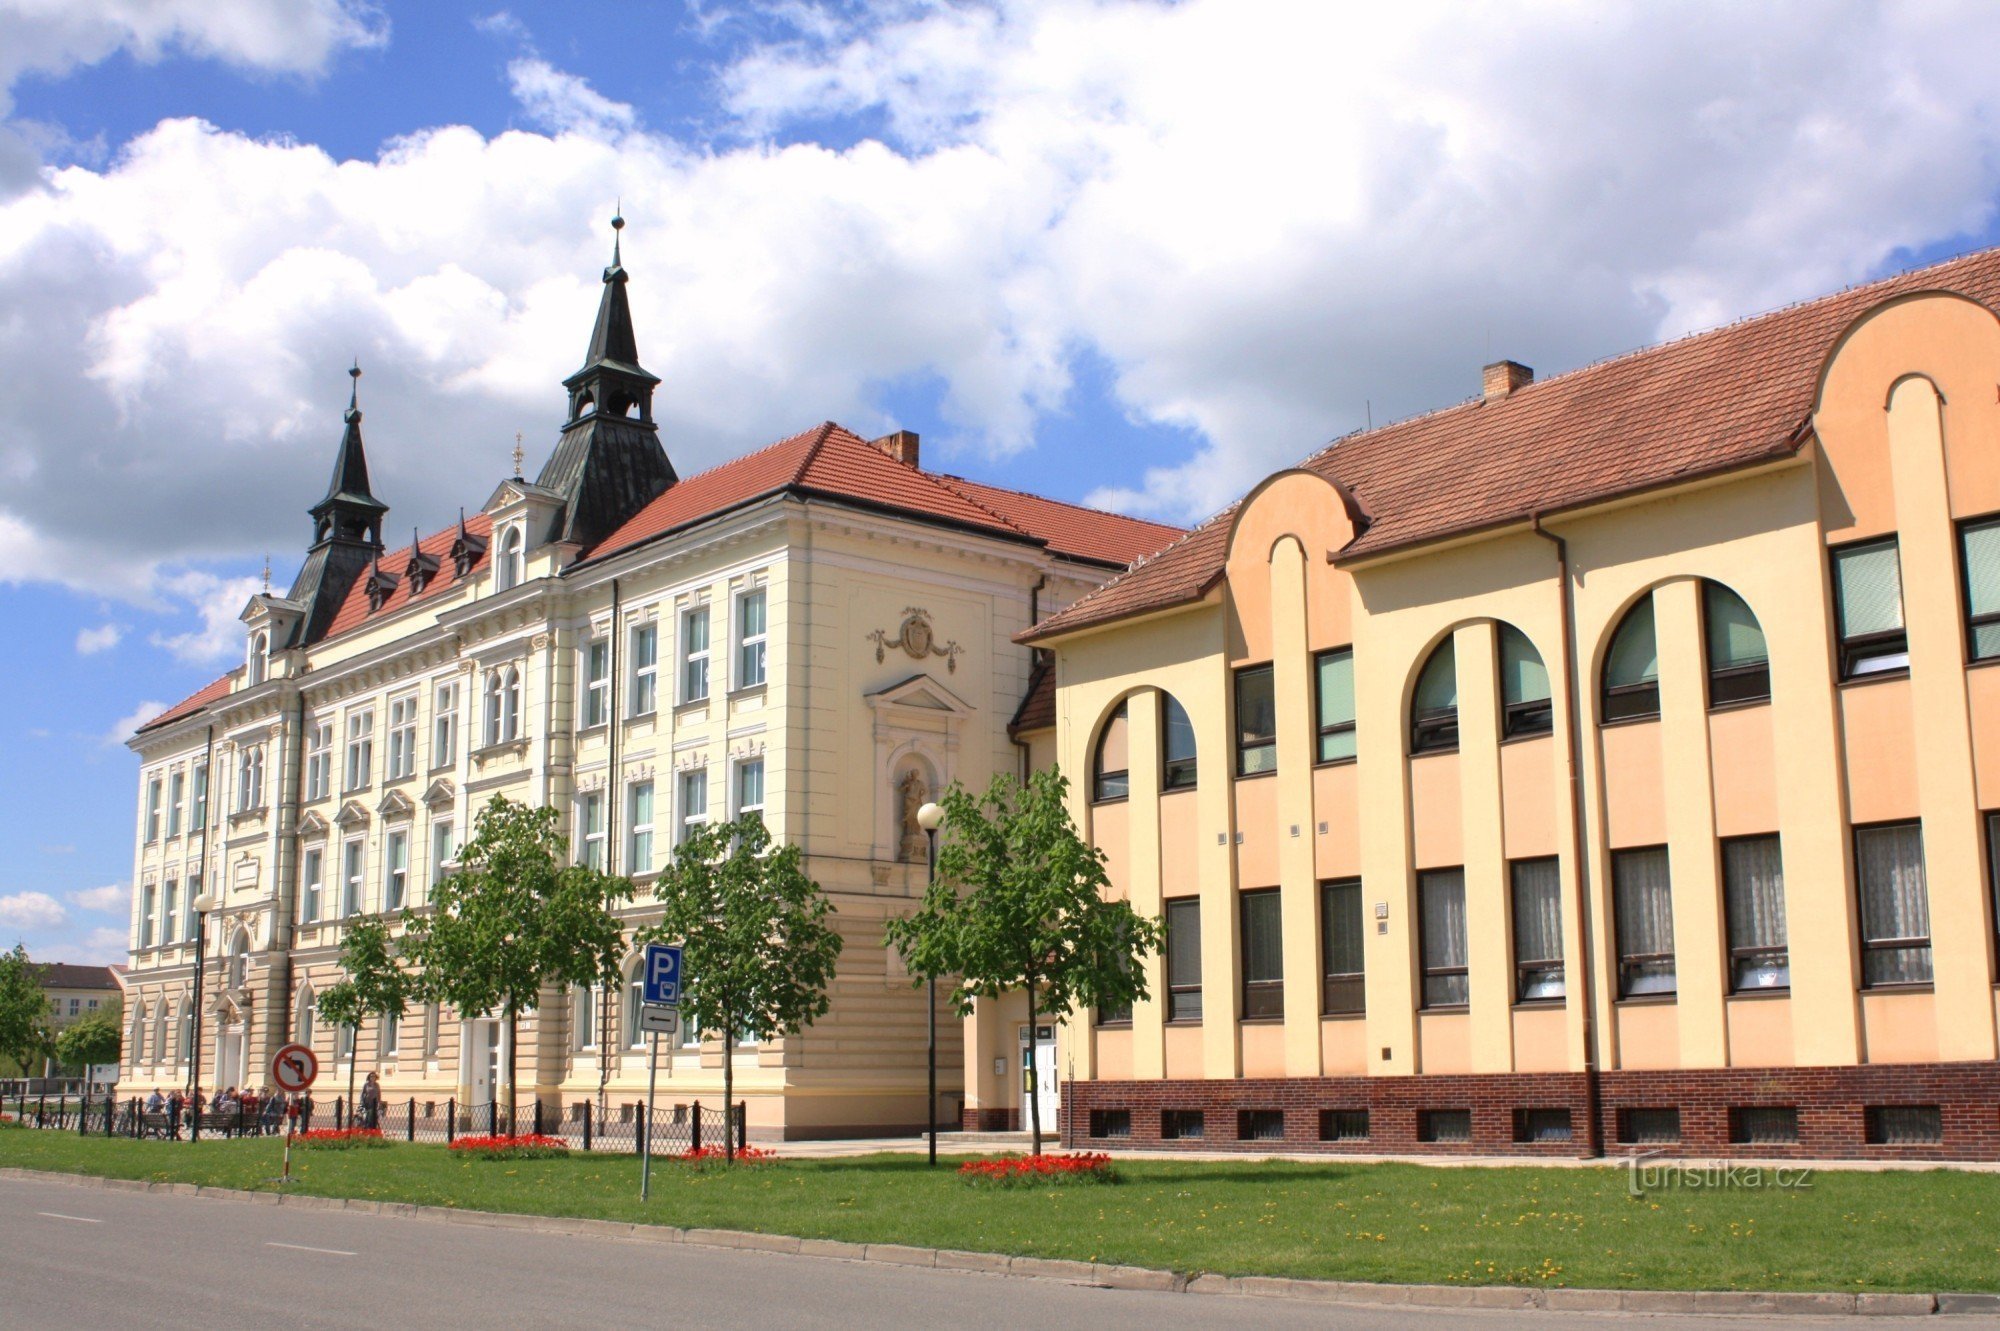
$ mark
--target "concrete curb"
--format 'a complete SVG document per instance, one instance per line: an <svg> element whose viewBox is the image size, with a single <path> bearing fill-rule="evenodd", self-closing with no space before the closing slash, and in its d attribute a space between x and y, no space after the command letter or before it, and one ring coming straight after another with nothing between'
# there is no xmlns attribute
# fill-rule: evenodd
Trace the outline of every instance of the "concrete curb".
<svg viewBox="0 0 2000 1331"><path fill-rule="evenodd" d="M220 1188L183 1183L110 1178L0 1166L0 1177L62 1182L81 1187L205 1196L262 1204L349 1211L453 1224L653 1243L669 1243L1057 1281L1108 1288L1358 1305L1634 1313L1899 1316L2000 1314L2000 1294L1701 1291L1679 1291L1389 1284L1204 1273L1186 1274L1150 1268L881 1243L859 1243L743 1231L677 1227L599 1219L500 1213L405 1203Z"/></svg>

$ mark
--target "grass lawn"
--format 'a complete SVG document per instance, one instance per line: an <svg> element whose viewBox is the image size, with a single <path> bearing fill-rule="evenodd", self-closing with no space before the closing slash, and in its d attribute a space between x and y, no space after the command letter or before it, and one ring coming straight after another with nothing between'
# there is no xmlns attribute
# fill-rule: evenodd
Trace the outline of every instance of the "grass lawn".
<svg viewBox="0 0 2000 1331"><path fill-rule="evenodd" d="M948 1165L930 1172L920 1156L889 1155L700 1169L656 1160L651 1204L639 1203L637 1159L603 1154L525 1163L459 1158L440 1146L401 1144L372 1150L294 1152L295 1191L486 1210L578 1216L1036 1255L1197 1271L1377 1281L1646 1288L1885 1291L2000 1291L2000 1175L1948 1172L1816 1173L1805 1190L1702 1190L1629 1198L1622 1169L1472 1168L1332 1163L1120 1161L1118 1184L981 1190L961 1183ZM242 1188L263 1188L278 1168L280 1141L132 1142L12 1128L0 1132L0 1165Z"/></svg>

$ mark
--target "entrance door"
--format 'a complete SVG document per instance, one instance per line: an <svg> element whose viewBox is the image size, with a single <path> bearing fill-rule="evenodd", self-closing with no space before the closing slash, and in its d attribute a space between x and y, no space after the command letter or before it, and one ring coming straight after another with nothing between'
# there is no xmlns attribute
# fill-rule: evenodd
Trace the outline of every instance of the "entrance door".
<svg viewBox="0 0 2000 1331"><path fill-rule="evenodd" d="M225 1026L218 1032L218 1058L216 1084L219 1088L237 1087L241 1089L244 1084L244 1049L245 1035L243 1025Z"/></svg>
<svg viewBox="0 0 2000 1331"><path fill-rule="evenodd" d="M493 1019L477 1019L465 1023L461 1038L462 1066L466 1080L466 1103L468 1120L477 1131L501 1130L492 1126L489 1107L501 1093L504 1074L505 1039L502 1023Z"/></svg>
<svg viewBox="0 0 2000 1331"><path fill-rule="evenodd" d="M1023 1024L1018 1030L1022 1056L1020 1061L1023 1093L1020 1128L1025 1132L1032 1127L1031 1110L1028 1097L1032 1096L1039 1104L1039 1116L1044 1133L1055 1134L1058 1126L1059 1086L1054 1024L1038 1024L1035 1028L1035 1066L1031 1081L1028 1061L1029 1027Z"/></svg>

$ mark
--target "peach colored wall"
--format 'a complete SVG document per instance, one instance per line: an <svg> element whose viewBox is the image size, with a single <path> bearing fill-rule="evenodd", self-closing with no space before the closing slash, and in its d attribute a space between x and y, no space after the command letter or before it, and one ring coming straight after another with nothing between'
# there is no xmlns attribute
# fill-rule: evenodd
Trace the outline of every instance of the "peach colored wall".
<svg viewBox="0 0 2000 1331"><path fill-rule="evenodd" d="M1795 1063L1792 1028L1792 1004L1789 998L1757 997L1753 998L1731 998L1726 1005L1729 1045L1732 1065L1752 1067L1789 1066Z"/></svg>
<svg viewBox="0 0 2000 1331"><path fill-rule="evenodd" d="M1861 1001L1865 1052L1869 1062L1895 1063L1936 1061L1940 1056L1934 994L1921 992L1863 993Z"/></svg>
<svg viewBox="0 0 2000 1331"><path fill-rule="evenodd" d="M1327 564L1325 555L1346 545L1355 532L1342 495L1322 477L1307 471L1280 472L1260 485L1238 510L1227 569L1231 607L1228 632L1231 665L1271 660L1272 651L1269 583L1266 571L1274 544L1289 536L1302 541L1306 554L1307 639L1310 650L1352 643L1350 579Z"/></svg>
<svg viewBox="0 0 2000 1331"><path fill-rule="evenodd" d="M1910 714L1910 680L1886 679L1843 688L1840 699L1850 817L1855 824L1907 818L1917 814L1917 758Z"/></svg>
<svg viewBox="0 0 2000 1331"><path fill-rule="evenodd" d="M1517 1007L1512 1014L1514 1057L1513 1070L1523 1072L1564 1071L1569 1065L1564 1011L1559 1007Z"/></svg>
<svg viewBox="0 0 2000 1331"><path fill-rule="evenodd" d="M1603 728L1601 732L1610 846L1616 848L1655 845L1667 840L1661 757L1661 728L1658 722L1629 722Z"/></svg>
<svg viewBox="0 0 2000 1331"><path fill-rule="evenodd" d="M1111 882L1121 896L1131 891L1130 862L1131 846L1129 834L1130 811L1126 802L1108 802L1094 805L1091 811L1092 841L1105 854L1107 873Z"/></svg>
<svg viewBox="0 0 2000 1331"><path fill-rule="evenodd" d="M1420 869L1457 866L1464 863L1463 820L1460 797L1460 762L1457 753L1440 753L1413 759L1409 764L1415 867Z"/></svg>
<svg viewBox="0 0 2000 1331"><path fill-rule="evenodd" d="M1717 834L1724 837L1769 833L1779 828L1771 708L1767 705L1733 707L1710 713L1709 721L1714 814Z"/></svg>
<svg viewBox="0 0 2000 1331"><path fill-rule="evenodd" d="M1363 1075L1369 1071L1370 1054L1366 1019L1358 1016L1343 1018L1323 1018L1320 1023L1321 1056L1325 1076Z"/></svg>
<svg viewBox="0 0 2000 1331"><path fill-rule="evenodd" d="M1278 853L1279 841L1278 782L1273 776L1235 781L1236 822L1243 839L1236 849L1240 885L1245 888L1279 886Z"/></svg>
<svg viewBox="0 0 2000 1331"><path fill-rule="evenodd" d="M1679 1027L1677 1006L1671 1003L1626 1003L1616 1008L1617 1036L1621 1067L1638 1069L1653 1068L1670 1068L1679 1066Z"/></svg>
<svg viewBox="0 0 2000 1331"><path fill-rule="evenodd" d="M2000 663L1971 668L1967 673L1967 686L1975 764L1977 801L1984 810L2000 809Z"/></svg>
<svg viewBox="0 0 2000 1331"><path fill-rule="evenodd" d="M1418 1013L1419 1072L1433 1074L1454 1074L1471 1072L1474 1066L1471 1045L1471 1025L1469 1015L1463 1012L1429 1013Z"/></svg>
<svg viewBox="0 0 2000 1331"><path fill-rule="evenodd" d="M1205 1075L1202 1042L1202 1027L1198 1025L1169 1025L1164 1030L1164 1076L1168 1079L1182 1079L1199 1078Z"/></svg>
<svg viewBox="0 0 2000 1331"><path fill-rule="evenodd" d="M1315 855L1316 872L1320 878L1350 877L1360 873L1359 799L1357 789L1358 767L1350 762L1316 768L1313 774ZM1323 835L1317 830L1320 821L1326 822L1327 830Z"/></svg>
<svg viewBox="0 0 2000 1331"><path fill-rule="evenodd" d="M1508 859L1556 855L1562 846L1559 824L1558 802L1566 793L1558 778L1558 756L1554 739L1548 736L1507 741L1500 746L1504 848Z"/></svg>
<svg viewBox="0 0 2000 1331"><path fill-rule="evenodd" d="M1160 796L1158 807L1161 849L1159 864L1163 894L1167 896L1193 895L1200 890L1197 853L1200 827L1194 790Z"/></svg>
<svg viewBox="0 0 2000 1331"><path fill-rule="evenodd" d="M1277 1022L1240 1023L1243 1067L1243 1076L1247 1078L1275 1078L1287 1075L1284 1040L1285 1025Z"/></svg>
<svg viewBox="0 0 2000 1331"><path fill-rule="evenodd" d="M1129 1030L1098 1028L1095 1032L1097 1076L1111 1080L1130 1080L1133 1075L1133 1032Z"/></svg>

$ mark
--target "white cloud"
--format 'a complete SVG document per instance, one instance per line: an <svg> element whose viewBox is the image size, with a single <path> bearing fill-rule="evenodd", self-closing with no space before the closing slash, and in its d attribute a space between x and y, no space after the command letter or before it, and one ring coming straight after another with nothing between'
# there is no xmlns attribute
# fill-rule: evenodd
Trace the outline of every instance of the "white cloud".
<svg viewBox="0 0 2000 1331"><path fill-rule="evenodd" d="M131 888L124 884L110 884L103 886L75 891L69 894L72 902L86 909L101 912L124 912L131 902Z"/></svg>
<svg viewBox="0 0 2000 1331"><path fill-rule="evenodd" d="M128 956L128 936L125 930L111 927L98 927L90 930L80 938L66 938L34 948L34 960L89 965L107 965L125 962Z"/></svg>
<svg viewBox="0 0 2000 1331"><path fill-rule="evenodd" d="M538 56L523 56L510 61L507 68L512 93L533 122L556 133L576 133L604 139L635 129L637 121L633 106L607 98L593 89L585 78L557 69Z"/></svg>
<svg viewBox="0 0 2000 1331"><path fill-rule="evenodd" d="M107 747L119 747L124 745L140 727L167 710L168 704L149 700L140 703L133 711L113 724L100 738L100 743Z"/></svg>
<svg viewBox="0 0 2000 1331"><path fill-rule="evenodd" d="M35 891L24 891L0 896L0 926L21 929L44 929L60 927L68 922L68 913L60 903L46 893Z"/></svg>
<svg viewBox="0 0 2000 1331"><path fill-rule="evenodd" d="M115 647L123 636L122 627L114 623L108 623L79 630L75 640L75 650L80 655L94 655Z"/></svg>
<svg viewBox="0 0 2000 1331"><path fill-rule="evenodd" d="M246 633L240 617L250 597L261 589L260 579L249 577L220 577L198 569L162 575L158 584L160 592L193 609L200 619L200 627L180 633L157 633L150 636L151 643L170 652L178 660L190 664L214 664L242 656Z"/></svg>

